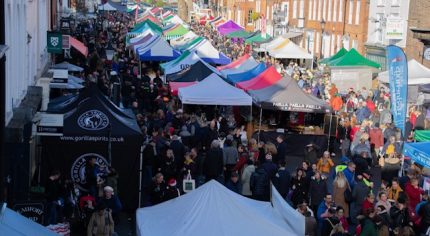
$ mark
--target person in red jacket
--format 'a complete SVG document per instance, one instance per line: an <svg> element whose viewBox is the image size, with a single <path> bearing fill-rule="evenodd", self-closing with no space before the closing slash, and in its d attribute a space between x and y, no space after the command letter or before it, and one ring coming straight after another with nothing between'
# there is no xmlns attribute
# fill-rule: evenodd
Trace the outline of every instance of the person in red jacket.
<svg viewBox="0 0 430 236"><path fill-rule="evenodd" d="M337 112L341 110L343 105L343 101L339 94L336 93L332 99L331 101L331 105L333 109L333 110Z"/></svg>
<svg viewBox="0 0 430 236"><path fill-rule="evenodd" d="M418 179L416 178L411 178L410 182L405 184L405 191L408 198L408 208L414 212L417 205L421 200L421 197L424 192L423 189L419 188L418 183Z"/></svg>
<svg viewBox="0 0 430 236"><path fill-rule="evenodd" d="M370 97L368 97L366 101L367 107L369 109L371 113L373 113L376 107L375 103L374 103Z"/></svg>
<svg viewBox="0 0 430 236"><path fill-rule="evenodd" d="M374 207L374 202L375 198L373 194L371 193L369 193L366 199L363 201L362 206L362 210L363 214L369 209L373 209Z"/></svg>

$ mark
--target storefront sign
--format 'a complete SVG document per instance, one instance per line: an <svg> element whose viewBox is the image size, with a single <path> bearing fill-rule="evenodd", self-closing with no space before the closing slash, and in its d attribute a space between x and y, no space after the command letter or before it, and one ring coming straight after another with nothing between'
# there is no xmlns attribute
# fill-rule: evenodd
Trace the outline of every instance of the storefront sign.
<svg viewBox="0 0 430 236"><path fill-rule="evenodd" d="M61 54L62 52L62 45L63 47L62 40L62 34L58 32L47 32L47 49L49 53Z"/></svg>
<svg viewBox="0 0 430 236"><path fill-rule="evenodd" d="M37 125L37 134L43 136L61 136L63 133L63 123L64 117L63 119L63 114L52 114L40 113L40 117L41 117L40 121Z"/></svg>
<svg viewBox="0 0 430 236"><path fill-rule="evenodd" d="M26 217L40 224L44 224L44 220L45 210L43 202L25 202L21 203L18 203L13 206L13 210Z"/></svg>
<svg viewBox="0 0 430 236"><path fill-rule="evenodd" d="M70 49L71 45L70 47L70 35L62 35L62 48L65 49Z"/></svg>
<svg viewBox="0 0 430 236"><path fill-rule="evenodd" d="M404 23L404 22L402 19L398 18L387 18L386 25L386 39L394 39L399 40L403 39Z"/></svg>

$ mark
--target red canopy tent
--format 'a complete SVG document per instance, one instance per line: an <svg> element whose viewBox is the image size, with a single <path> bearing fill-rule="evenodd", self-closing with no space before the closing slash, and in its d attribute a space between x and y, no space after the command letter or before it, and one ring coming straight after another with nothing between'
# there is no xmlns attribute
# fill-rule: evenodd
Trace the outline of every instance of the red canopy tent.
<svg viewBox="0 0 430 236"><path fill-rule="evenodd" d="M211 16L204 15L204 16L200 18L200 25L204 25L208 22L206 21L210 21L214 19L214 17L210 15Z"/></svg>
<svg viewBox="0 0 430 236"><path fill-rule="evenodd" d="M181 88L188 87L197 83L198 82L192 81L194 82L169 82L170 90L172 95L177 96L178 96L178 92L179 88Z"/></svg>
<svg viewBox="0 0 430 236"><path fill-rule="evenodd" d="M234 61L229 64L222 66L218 66L217 68L219 71L228 69L235 68L239 66L249 58L251 56L248 54L246 54Z"/></svg>
<svg viewBox="0 0 430 236"><path fill-rule="evenodd" d="M282 79L282 75L279 74L273 66L270 66L263 72L250 80L237 83L236 86L244 90L257 90L265 88L274 84L281 79Z"/></svg>

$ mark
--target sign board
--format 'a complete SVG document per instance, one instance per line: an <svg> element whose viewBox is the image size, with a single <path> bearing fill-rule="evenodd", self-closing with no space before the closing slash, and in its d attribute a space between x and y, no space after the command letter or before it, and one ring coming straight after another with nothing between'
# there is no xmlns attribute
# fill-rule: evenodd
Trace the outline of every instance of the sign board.
<svg viewBox="0 0 430 236"><path fill-rule="evenodd" d="M430 59L430 47L428 48L426 48L424 52L424 59L429 61Z"/></svg>
<svg viewBox="0 0 430 236"><path fill-rule="evenodd" d="M38 135L43 136L62 136L63 134L63 125L64 119L63 114L53 114L39 113L40 115L40 120L36 127L36 131Z"/></svg>
<svg viewBox="0 0 430 236"><path fill-rule="evenodd" d="M70 35L62 35L62 49L70 49L71 45L70 47Z"/></svg>
<svg viewBox="0 0 430 236"><path fill-rule="evenodd" d="M53 79L51 83L67 83L68 81L68 70L60 69L53 69Z"/></svg>
<svg viewBox="0 0 430 236"><path fill-rule="evenodd" d="M399 18L392 18L388 17L386 21L386 39L392 39L399 40L403 39L404 33L403 34L404 28L404 23L403 19Z"/></svg>
<svg viewBox="0 0 430 236"><path fill-rule="evenodd" d="M43 202L37 202L29 201L31 202L26 202L18 203L13 206L13 210L26 217L40 224L44 224L45 207Z"/></svg>
<svg viewBox="0 0 430 236"><path fill-rule="evenodd" d="M52 32L48 31L47 34L47 49L49 53L60 54L62 53L62 45L63 47L62 40L62 33L58 32Z"/></svg>

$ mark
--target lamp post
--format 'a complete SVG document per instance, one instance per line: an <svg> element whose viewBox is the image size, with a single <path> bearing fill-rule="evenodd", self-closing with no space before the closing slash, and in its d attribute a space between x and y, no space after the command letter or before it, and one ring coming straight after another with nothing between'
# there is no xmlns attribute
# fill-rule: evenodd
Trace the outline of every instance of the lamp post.
<svg viewBox="0 0 430 236"><path fill-rule="evenodd" d="M320 23L321 25L321 39L320 54L320 59L322 59L324 55L323 54L323 43L324 35L325 27L325 23L326 23L324 19L322 19Z"/></svg>
<svg viewBox="0 0 430 236"><path fill-rule="evenodd" d="M233 21L237 22L236 21L236 9L237 7L235 3L233 6L233 12L234 10L233 15Z"/></svg>

